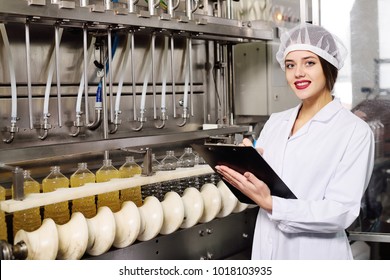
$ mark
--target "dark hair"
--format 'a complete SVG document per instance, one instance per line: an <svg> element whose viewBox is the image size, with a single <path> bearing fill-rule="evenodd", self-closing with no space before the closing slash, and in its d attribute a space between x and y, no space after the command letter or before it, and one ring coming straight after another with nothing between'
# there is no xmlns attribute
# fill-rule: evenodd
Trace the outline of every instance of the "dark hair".
<svg viewBox="0 0 390 280"><path fill-rule="evenodd" d="M320 62L325 76L326 82L326 87L330 92L332 91L338 75L338 69L326 60L319 56Z"/></svg>

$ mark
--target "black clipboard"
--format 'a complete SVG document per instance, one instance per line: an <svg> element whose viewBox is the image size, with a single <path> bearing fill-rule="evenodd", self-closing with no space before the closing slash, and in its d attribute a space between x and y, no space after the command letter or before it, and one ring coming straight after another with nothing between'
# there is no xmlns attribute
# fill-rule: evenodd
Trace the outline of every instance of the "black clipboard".
<svg viewBox="0 0 390 280"><path fill-rule="evenodd" d="M294 194L281 179L257 151L257 150L252 147L218 144L206 144L202 145L196 144L192 144L193 149L215 170L215 165L224 165L233 169L242 174L247 171L252 173L267 184L270 189L272 195L284 198L293 199L297 199ZM251 199L246 196L225 180L223 180L240 202L252 204L254 203Z"/></svg>

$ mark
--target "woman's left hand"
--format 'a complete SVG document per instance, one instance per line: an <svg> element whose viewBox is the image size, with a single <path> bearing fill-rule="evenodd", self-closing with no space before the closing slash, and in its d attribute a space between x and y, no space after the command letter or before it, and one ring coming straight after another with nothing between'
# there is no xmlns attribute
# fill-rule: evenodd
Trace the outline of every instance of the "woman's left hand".
<svg viewBox="0 0 390 280"><path fill-rule="evenodd" d="M258 205L262 208L269 212L272 212L272 198L270 190L266 184L251 173L246 171L243 175L232 169L224 165L220 165L215 168L224 178L227 181L248 197L254 201Z"/></svg>

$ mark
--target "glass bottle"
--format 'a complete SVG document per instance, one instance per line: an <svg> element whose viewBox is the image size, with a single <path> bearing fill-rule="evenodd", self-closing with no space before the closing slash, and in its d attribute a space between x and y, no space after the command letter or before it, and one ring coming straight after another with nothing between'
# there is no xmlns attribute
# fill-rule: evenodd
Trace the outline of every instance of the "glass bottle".
<svg viewBox="0 0 390 280"><path fill-rule="evenodd" d="M7 241L8 240L7 235L7 226L5 218L5 212L0 210L0 240L3 240ZM5 199L5 188L1 186L0 187L0 201L6 200Z"/></svg>
<svg viewBox="0 0 390 280"><path fill-rule="evenodd" d="M137 175L141 174L142 170L140 166L134 161L134 157L129 155L126 159L125 163L119 168L120 176L122 178L130 178L136 175ZM121 202L128 201L133 201L138 207L142 206L142 201L141 186L137 186L130 188L121 190L120 194L121 196Z"/></svg>
<svg viewBox="0 0 390 280"><path fill-rule="evenodd" d="M21 229L31 232L37 230L41 225L42 219L41 221L40 208L38 207L33 208L15 212L13 215L13 235L15 236L17 232ZM27 195L33 193L40 193L40 184L35 180L31 176L30 170L24 170L24 194Z"/></svg>
<svg viewBox="0 0 390 280"><path fill-rule="evenodd" d="M70 180L70 184L72 188L77 187L83 186L87 183L95 183L95 174L91 172L88 168L87 163L83 162L78 164L78 169L71 175ZM87 218L93 218L96 214L96 209L95 196L88 196L90 197L85 197L78 199L72 200L72 213L80 212Z"/></svg>
<svg viewBox="0 0 390 280"><path fill-rule="evenodd" d="M204 161L203 157L201 157L198 153L194 153L195 155L195 165L205 165L207 164L205 160Z"/></svg>
<svg viewBox="0 0 390 280"><path fill-rule="evenodd" d="M103 165L96 173L96 182L100 183L101 182L105 182L109 181L114 178L120 178L120 174L119 170L114 167L110 158L103 161ZM104 193L98 195L97 206L98 207L106 206L110 208L112 212L116 212L120 210L120 202L119 191L114 191L110 192Z"/></svg>
<svg viewBox="0 0 390 280"><path fill-rule="evenodd" d="M52 218L56 224L61 225L66 223L70 220L69 205L68 201L56 203L44 206L44 218ZM51 172L47 177L43 179L42 184L42 188L43 192L51 192L57 189L62 188L69 188L69 179L61 173L59 166L53 166L50 168Z"/></svg>
<svg viewBox="0 0 390 280"><path fill-rule="evenodd" d="M168 150L167 152L166 150L166 155L161 162L160 169L163 170L175 170L177 166L177 161L179 160L175 157L174 152L173 150Z"/></svg>
<svg viewBox="0 0 390 280"><path fill-rule="evenodd" d="M184 151L183 155L179 158L178 162L178 166L181 167L194 167L195 163L195 159L196 157L194 153L192 152L192 148L190 147L186 147L184 150Z"/></svg>
<svg viewBox="0 0 390 280"><path fill-rule="evenodd" d="M156 158L156 156L153 152L152 157L152 171L155 172L159 170L160 168L160 163Z"/></svg>

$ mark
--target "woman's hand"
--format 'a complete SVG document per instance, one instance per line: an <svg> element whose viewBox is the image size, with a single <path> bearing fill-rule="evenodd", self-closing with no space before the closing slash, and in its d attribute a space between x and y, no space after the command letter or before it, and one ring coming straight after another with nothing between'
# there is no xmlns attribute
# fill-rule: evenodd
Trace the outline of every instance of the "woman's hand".
<svg viewBox="0 0 390 280"><path fill-rule="evenodd" d="M254 201L258 205L262 208L269 212L272 212L272 198L270 190L266 184L262 181L249 172L245 172L243 175L232 169L226 166L220 165L215 168L224 178L227 181L248 197Z"/></svg>
<svg viewBox="0 0 390 280"><path fill-rule="evenodd" d="M252 147L253 145L252 141L247 138L242 139L244 140L237 146L245 146ZM264 151L262 148L259 147L257 148L256 149L260 155L263 155Z"/></svg>

